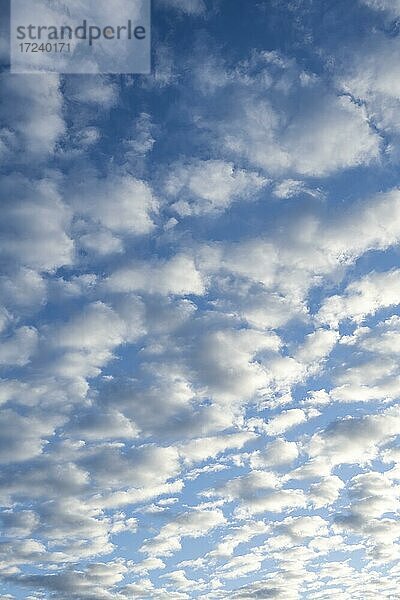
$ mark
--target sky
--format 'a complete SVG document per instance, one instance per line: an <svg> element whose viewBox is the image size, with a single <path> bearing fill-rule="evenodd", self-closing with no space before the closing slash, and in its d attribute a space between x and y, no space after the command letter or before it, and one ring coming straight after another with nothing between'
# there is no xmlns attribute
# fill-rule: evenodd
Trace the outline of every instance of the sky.
<svg viewBox="0 0 400 600"><path fill-rule="evenodd" d="M400 598L400 251L400 0L153 0L151 75L105 75L9 74L5 34L1 42L0 125L1 210L0 279L0 600L358 600Z"/></svg>

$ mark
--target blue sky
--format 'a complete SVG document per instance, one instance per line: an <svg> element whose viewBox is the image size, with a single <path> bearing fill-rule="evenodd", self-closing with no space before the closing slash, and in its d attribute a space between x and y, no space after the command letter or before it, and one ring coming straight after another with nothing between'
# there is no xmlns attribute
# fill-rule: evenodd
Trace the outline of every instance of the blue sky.
<svg viewBox="0 0 400 600"><path fill-rule="evenodd" d="M400 123L399 0L327 1L153 0L153 73L147 76L11 75L5 66L1 74L0 140L2 205L0 259L0 449L1 477L0 600L187 600L260 599L309 600L399 598L400 396L400 193L398 188ZM1 59L7 64L5 37Z"/></svg>

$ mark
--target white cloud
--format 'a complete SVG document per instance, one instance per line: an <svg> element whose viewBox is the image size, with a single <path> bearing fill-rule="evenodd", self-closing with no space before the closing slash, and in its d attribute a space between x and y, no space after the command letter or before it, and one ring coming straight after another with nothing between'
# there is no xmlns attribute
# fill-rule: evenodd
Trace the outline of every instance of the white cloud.
<svg viewBox="0 0 400 600"><path fill-rule="evenodd" d="M100 76L93 76L89 77L75 77L67 83L67 95L72 101L96 106L108 111L117 104L119 94L119 90L118 86L106 77Z"/></svg>
<svg viewBox="0 0 400 600"><path fill-rule="evenodd" d="M132 129L132 133L128 138L126 142L127 154L128 158L133 159L138 156L142 157L151 152L156 142L153 136L156 132L157 128L152 121L151 115L143 111L136 120Z"/></svg>
<svg viewBox="0 0 400 600"><path fill-rule="evenodd" d="M252 471L247 475L241 476L229 481L221 486L212 491L207 492L207 495L221 497L227 502L238 500L240 504L236 512L239 518L247 518L251 515L266 512L279 512L292 509L305 507L306 503L305 496L302 490L296 489L281 489L281 483L278 477L272 472L260 471Z"/></svg>
<svg viewBox="0 0 400 600"><path fill-rule="evenodd" d="M366 464L377 455L378 447L388 441L397 434L400 418L399 409L395 407L387 409L379 414L374 414L361 417L356 417L339 420L335 422L323 432L314 434L311 439L308 451L311 458L326 458L331 466L343 464Z"/></svg>
<svg viewBox="0 0 400 600"><path fill-rule="evenodd" d="M299 451L296 442L289 442L282 438L278 438L267 445L265 449L260 452L257 452L252 455L250 464L254 468L272 468L290 464L298 458Z"/></svg>
<svg viewBox="0 0 400 600"><path fill-rule="evenodd" d="M99 495L95 495L91 500L89 504L98 507L113 509L125 506L147 502L161 496L181 492L184 486L182 480L178 480L171 483L161 483L155 482L147 484L145 487L133 488L129 488L125 491L117 491L109 494ZM171 474L166 472L165 479Z"/></svg>
<svg viewBox="0 0 400 600"><path fill-rule="evenodd" d="M350 283L342 296L337 295L327 298L321 307L318 316L321 321L335 327L344 319L350 319L360 324L366 317L375 313L379 310L391 306L395 306L399 304L400 283L400 270L394 270L388 272L368 274L361 279Z"/></svg>
<svg viewBox="0 0 400 600"><path fill-rule="evenodd" d="M335 476L323 477L320 482L315 484L312 484L310 488L309 497L315 508L320 508L326 506L332 505L337 499L341 490L343 489L345 485L339 477Z"/></svg>
<svg viewBox="0 0 400 600"><path fill-rule="evenodd" d="M389 402L397 398L400 390L398 363L388 356L384 358L379 356L371 358L367 355L366 359L353 366L350 361L350 366L342 370L338 370L338 374L334 379L336 386L330 392L330 396L333 401L346 402L368 402L374 400L378 400L382 402Z"/></svg>
<svg viewBox="0 0 400 600"><path fill-rule="evenodd" d="M77 182L70 194L69 201L73 207L76 214L88 219L93 226L103 227L114 234L135 235L145 235L149 233L155 228L154 217L158 211L159 204L149 185L145 182L125 173L111 172L102 178L95 176L90 173L81 181ZM92 234L89 227L86 236ZM114 252L116 242L112 248Z"/></svg>
<svg viewBox="0 0 400 600"><path fill-rule="evenodd" d="M100 255L104 255L116 253L121 253L123 250L123 243L119 238L111 233L111 231L105 230L101 230L83 234L79 239L80 245L86 250L91 253L96 253Z"/></svg>
<svg viewBox="0 0 400 600"><path fill-rule="evenodd" d="M380 26L376 31L355 49L352 58L343 65L342 71L338 77L339 85L349 94L363 103L375 124L384 135L389 135L388 141L387 154L397 162L398 158L398 137L400 130L399 110L400 102L400 88L398 82L399 65L395 58L400 48L398 35L387 35ZM400 5L398 0L389 1L383 0L362 0L372 8L381 9L383 17L389 21L384 26L388 29L397 26L395 20L391 25L389 19L398 17L400 13Z"/></svg>
<svg viewBox="0 0 400 600"><path fill-rule="evenodd" d="M38 341L38 333L34 328L26 327L21 327L15 331L13 337L3 339L0 348L0 365L9 365L24 366L29 362L31 357L36 352Z"/></svg>
<svg viewBox="0 0 400 600"><path fill-rule="evenodd" d="M106 365L113 357L113 351L121 344L129 339L128 331L124 323L110 307L100 302L95 302L83 308L79 313L75 315L66 323L54 324L48 338L48 350L52 355L48 360L48 367L51 372L61 377L81 379L99 375L102 367Z"/></svg>
<svg viewBox="0 0 400 600"><path fill-rule="evenodd" d="M161 559L150 557L152 558L147 558L137 564L133 568L134 572L142 575L154 570L161 569L165 569L166 567L165 563Z"/></svg>
<svg viewBox="0 0 400 600"><path fill-rule="evenodd" d="M250 432L240 432L231 434L221 435L217 437L200 438L189 442L178 449L187 463L201 462L210 458L213 458L228 450L239 449L249 442L254 440L258 437Z"/></svg>
<svg viewBox="0 0 400 600"><path fill-rule="evenodd" d="M396 16L400 13L400 0L360 0L362 4L363 4L372 9L380 11L386 11Z"/></svg>
<svg viewBox="0 0 400 600"><path fill-rule="evenodd" d="M180 515L166 525L160 530L159 534L150 540L146 540L140 551L146 553L152 556L169 556L177 551L181 549L181 539L185 537L198 538L203 536L216 527L223 525L226 521L221 510L200 510L186 513Z"/></svg>
<svg viewBox="0 0 400 600"><path fill-rule="evenodd" d="M75 418L71 424L72 432L78 439L90 440L133 439L138 437L139 431L134 422L115 409L104 412L100 412L98 407L92 409L84 412Z"/></svg>
<svg viewBox="0 0 400 600"><path fill-rule="evenodd" d="M49 498L66 497L73 495L78 495L88 489L89 480L88 475L83 469L78 467L65 455L59 460L51 458L47 454L40 453L43 445L29 439L26 443L30 448L25 448L24 452L33 454L37 456L34 463L36 469L32 470L32 462L20 463L13 466L13 480L10 484L6 471L0 481L0 493L4 505L11 505L13 497L28 497L32 500ZM23 436L25 430L23 422L21 430ZM19 444L18 437L14 444ZM44 434L48 436L48 430Z"/></svg>
<svg viewBox="0 0 400 600"><path fill-rule="evenodd" d="M390 356L396 356L400 351L400 316L394 315L383 322L377 323L373 328L369 327L358 327L351 336L343 336L341 340L342 344L354 345L370 353L385 356L388 360Z"/></svg>
<svg viewBox="0 0 400 600"><path fill-rule="evenodd" d="M369 125L366 110L348 98L328 91L315 75L301 71L293 60L289 60L275 52L253 53L252 59L245 61L232 73L224 74L227 81L226 94L235 95L226 119L216 125L219 137L228 152L246 159L254 166L263 169L268 173L279 175L327 176L343 169L369 164L378 158L380 151L380 138ZM247 75L246 70L256 70L257 75ZM232 92L231 81L236 80L236 91ZM220 74L220 86L223 85L223 70Z"/></svg>
<svg viewBox="0 0 400 600"><path fill-rule="evenodd" d="M305 516L303 517L287 517L280 526L287 533L296 540L306 538L314 538L314 537L328 534L327 522L319 516Z"/></svg>
<svg viewBox="0 0 400 600"><path fill-rule="evenodd" d="M400 239L400 195L397 188L352 205L334 218L319 216L313 213L297 217L295 221L283 227L284 236L273 230L268 236L258 236L235 243L205 243L198 252L198 264L202 271L215 282L224 282L221 290L225 292L227 275L235 277L235 285L237 289L243 288L243 316L247 317L248 307L254 304L257 318L257 305L265 301L269 292L268 302L276 304L279 299L278 318L285 305L292 310L287 315L287 320L305 313L304 301L313 285L320 283L322 277L335 279L343 276L344 268L354 263L356 259L371 250L384 250L397 244ZM321 310L320 320L333 318L332 311L342 309L341 300L334 297L325 301ZM372 274L371 292L375 276L379 286L379 274ZM364 276L359 285L365 280L366 292L368 287L368 277ZM323 312L328 311L330 302L333 307L325 317ZM392 299L393 293L388 289L387 294ZM394 284L396 277L394 270L392 277ZM276 320L272 316L271 325ZM252 318L251 308L248 315Z"/></svg>
<svg viewBox="0 0 400 600"><path fill-rule="evenodd" d="M400 506L400 486L396 485L383 473L371 471L367 473L363 473L352 478L349 485L349 495L352 500L351 509L352 514L366 520L375 519L380 517L385 513L396 513Z"/></svg>
<svg viewBox="0 0 400 600"><path fill-rule="evenodd" d="M1 190L4 197L2 212L2 224L0 229L3 240L3 245L0 253L3 260L7 260L10 265L16 263L24 267L38 270L49 271L72 263L73 255L73 243L68 234L70 215L61 198L57 183L51 179L45 178L39 181L31 180L24 176L17 174L12 174L2 178ZM42 223L46 223L45 229Z"/></svg>
<svg viewBox="0 0 400 600"><path fill-rule="evenodd" d="M286 179L275 185L273 192L274 196L281 199L286 199L302 195L308 195L317 199L324 197L321 190L308 187L303 181L291 179Z"/></svg>
<svg viewBox="0 0 400 600"><path fill-rule="evenodd" d="M160 447L153 445L148 445L126 449L120 443L106 443L93 448L83 455L80 463L90 474L94 481L102 488L119 490L129 488L135 488L140 502L141 491L145 492L148 487L150 492L155 487L155 496L165 493L173 493L173 489L158 487L164 485L170 479L178 475L179 471L179 455L177 449L173 447Z"/></svg>
<svg viewBox="0 0 400 600"><path fill-rule="evenodd" d="M127 292L140 291L151 294L174 295L203 295L205 292L205 283L192 258L182 254L165 261L159 261L152 263L140 263L126 268L115 271L108 279L106 283L108 288L114 292Z"/></svg>
<svg viewBox="0 0 400 600"><path fill-rule="evenodd" d="M14 512L11 510L6 510L0 514L0 517L3 529L8 537L14 537L28 536L37 528L39 520L36 514L32 511L26 511Z"/></svg>
<svg viewBox="0 0 400 600"><path fill-rule="evenodd" d="M92 600L96 597L106 600L121 600L122 596L113 594L112 589L123 580L128 569L123 561L117 560L106 563L94 563L90 565L84 570L76 570L70 569L53 573L32 575L22 575L15 578L15 582L26 587L42 589L54 596L56 595L60 600L77 599L83 599Z"/></svg>
<svg viewBox="0 0 400 600"><path fill-rule="evenodd" d="M209 160L207 161L193 161L187 164L178 164L168 177L165 187L167 192L174 200L171 208L177 212L180 216L199 215L218 212L226 209L235 201L243 201L255 196L269 181L257 173L235 168L234 164L218 160Z"/></svg>
<svg viewBox="0 0 400 600"><path fill-rule="evenodd" d="M29 460L41 454L50 437L51 438L55 432L57 425L61 425L63 421L62 417L55 417L48 414L45 420L43 414L28 413L25 417L10 409L3 409L0 417L0 421L2 433L0 444L0 462L4 464Z"/></svg>
<svg viewBox="0 0 400 600"><path fill-rule="evenodd" d="M268 420L266 427L266 431L270 436L274 436L279 435L292 428L307 421L306 413L301 409L292 409L282 412L276 416Z"/></svg>
<svg viewBox="0 0 400 600"><path fill-rule="evenodd" d="M246 320L250 326L262 329L273 329L285 325L293 319L304 319L306 314L306 308L304 304L301 300L289 295L285 296L278 293L270 292L261 289L250 293L249 285L244 285L239 287L238 293L235 294L235 289L230 299L228 293L232 290L227 290L227 296L219 301L218 306L228 311L236 312L238 315Z"/></svg>
<svg viewBox="0 0 400 600"><path fill-rule="evenodd" d="M326 358L331 352L339 338L338 333L328 330L318 329L307 336L305 342L297 351L295 356L297 360L303 363L313 363L318 362Z"/></svg>
<svg viewBox="0 0 400 600"><path fill-rule="evenodd" d="M224 579L231 579L235 580L239 578L247 576L252 573L259 571L264 557L258 555L254 552L250 552L249 554L236 556L217 570L219 576Z"/></svg>
<svg viewBox="0 0 400 600"><path fill-rule="evenodd" d="M256 359L264 353L274 355L280 347L280 340L276 334L269 332L265 334L251 329L234 330L226 329L224 330L207 332L198 338L194 355L194 365L202 382L217 400L226 402L235 400L241 402L251 397L264 388L268 381L267 365L263 365L263 361Z"/></svg>
<svg viewBox="0 0 400 600"><path fill-rule="evenodd" d="M212 550L206 558L222 558L232 556L236 548L241 544L249 542L253 537L264 535L268 533L270 529L270 526L262 521L252 521L234 529L233 532L228 535L220 541L214 550Z"/></svg>
<svg viewBox="0 0 400 600"><path fill-rule="evenodd" d="M1 77L1 89L4 100L1 104L0 118L7 126L1 130L0 137L6 151L13 159L23 160L30 155L44 157L54 151L57 140L65 133L66 127L62 114L63 98L60 88L60 80L58 75L50 74L25 77L3 73ZM46 105L46 117L43 119L43 101ZM25 158L20 154L21 150L26 153Z"/></svg>
<svg viewBox="0 0 400 600"><path fill-rule="evenodd" d="M36 271L22 267L11 273L7 276L0 277L0 291L3 303L9 308L10 312L17 312L21 314L33 313L44 304L47 298L47 287L46 282L42 276ZM3 312L3 318L6 318L6 313Z"/></svg>

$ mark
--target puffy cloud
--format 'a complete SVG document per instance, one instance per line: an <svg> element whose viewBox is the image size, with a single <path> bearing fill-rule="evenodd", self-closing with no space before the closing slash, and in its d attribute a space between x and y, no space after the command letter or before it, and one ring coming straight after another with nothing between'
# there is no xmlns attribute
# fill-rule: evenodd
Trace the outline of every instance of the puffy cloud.
<svg viewBox="0 0 400 600"><path fill-rule="evenodd" d="M371 273L365 276L360 280L350 283L342 296L337 295L327 298L321 307L318 316L321 321L335 327L344 319L350 319L360 324L366 317L375 313L379 310L391 306L395 306L399 303L400 279L400 271L394 270L389 272L379 273Z"/></svg>
<svg viewBox="0 0 400 600"><path fill-rule="evenodd" d="M282 600L286 598L289 600L296 600L298 597L298 591L299 583L293 590L293 586L288 583L288 573L286 572L282 574L275 573L269 578L265 580L260 580L242 587L233 591L231 595L232 598L240 600L246 600L259 597L267 599L277 599Z"/></svg>
<svg viewBox="0 0 400 600"><path fill-rule="evenodd" d="M331 466L342 464L366 464L375 457L378 451L378 447L388 441L397 434L400 416L399 410L396 406L377 414L373 414L362 417L357 417L342 419L335 422L325 430L312 436L308 450L311 458L326 458Z"/></svg>
<svg viewBox="0 0 400 600"><path fill-rule="evenodd" d="M252 329L243 329L235 330L226 329L222 330L207 332L198 338L193 362L202 382L214 397L221 401L242 401L253 396L259 390L264 388L268 381L268 364L263 364L262 356L276 353L280 347L281 343L277 335L269 332L265 334Z"/></svg>
<svg viewBox="0 0 400 600"><path fill-rule="evenodd" d="M127 153L128 157L132 159L136 157L141 157L145 156L152 151L153 148L156 141L153 136L157 132L157 127L153 123L151 115L143 111L136 120L132 129L132 133L126 141Z"/></svg>
<svg viewBox="0 0 400 600"><path fill-rule="evenodd" d="M327 215L323 217L310 213L283 227L285 233L283 237L273 230L268 237L257 236L234 243L204 244L199 251L199 263L201 270L211 278L235 277L237 285L251 282L254 286L248 287L244 308L244 316L247 312L246 305L264 302L266 298L276 305L279 297L282 304L292 309L286 320L301 315L302 304L313 285L319 282L321 277L334 278L343 273L344 267L353 263L359 257L371 250L384 250L398 243L400 236L400 194L396 188L386 193L379 194L361 202L355 203L334 218ZM323 323L330 321L343 308L340 297L334 296L324 302L319 317ZM249 301L248 296L260 291L255 285L259 286L264 295ZM379 286L379 274L372 274L371 293L375 276ZM368 277L364 276L360 283L365 279L365 284L368 288ZM321 332L319 336L328 338L329 334ZM388 290L388 303L393 302ZM395 286L396 270L392 277Z"/></svg>
<svg viewBox="0 0 400 600"><path fill-rule="evenodd" d="M396 513L400 504L400 486L395 486L391 480L383 473L371 471L367 473L363 473L352 478L349 485L349 495L352 500L351 509L352 514L360 517L364 520L374 519L380 517L385 513Z"/></svg>
<svg viewBox="0 0 400 600"><path fill-rule="evenodd" d="M36 560L45 560L46 550L44 545L37 541L32 539L23 540L3 541L0 545L0 559L1 557L3 575L7 575L14 574L16 571L15 567L19 564L33 564Z"/></svg>
<svg viewBox="0 0 400 600"><path fill-rule="evenodd" d="M208 495L214 495L222 498L227 502L231 502L236 500L240 500L240 506L237 512L238 516L243 518L253 514L257 514L265 512L279 512L296 508L300 508L305 506L305 497L303 491L296 489L281 489L281 483L277 476L272 472L260 471L252 471L248 475L244 475L231 480L212 491L207 492Z"/></svg>
<svg viewBox="0 0 400 600"><path fill-rule="evenodd" d="M86 559L99 554L113 551L110 537L122 532L136 532L137 520L130 518L126 518L123 513L118 513L107 518L99 509L88 506L80 500L69 498L48 501L37 507L34 528L36 535L43 536L49 541L49 547L57 547L58 559L66 563L73 563L80 559ZM51 560L51 554L47 560Z"/></svg>
<svg viewBox="0 0 400 600"><path fill-rule="evenodd" d="M400 220L399 216L400 206L400 195L398 189L393 189L385 193L382 193L368 199L362 203L353 205L335 221L324 224L323 231L324 238L322 242L322 247L329 256L339 263L353 260L371 249L382 250L398 243L400 235Z"/></svg>
<svg viewBox="0 0 400 600"><path fill-rule="evenodd" d="M21 268L6 276L0 277L0 288L3 303L8 306L11 312L18 311L18 314L31 314L36 312L45 302L47 298L47 287L44 278L34 270L25 268ZM6 313L3 313L4 317L6 317Z"/></svg>
<svg viewBox="0 0 400 600"><path fill-rule="evenodd" d="M112 410L104 412L95 405L91 410L81 413L75 418L71 424L72 431L75 436L85 440L93 440L132 439L138 437L139 431L133 422L118 411Z"/></svg>
<svg viewBox="0 0 400 600"><path fill-rule="evenodd" d="M138 291L151 294L174 295L203 295L205 292L205 282L196 267L192 258L183 254L175 256L169 260L138 264L115 271L107 280L106 284L110 291L117 292L129 292Z"/></svg>
<svg viewBox="0 0 400 600"><path fill-rule="evenodd" d="M328 534L327 522L319 516L307 516L303 517L289 517L285 519L280 527L292 537L296 540L324 535Z"/></svg>
<svg viewBox="0 0 400 600"><path fill-rule="evenodd" d="M54 325L48 336L48 349L52 356L48 361L49 370L56 375L67 378L71 378L79 380L90 376L96 376L101 372L101 368L112 358L114 349L129 339L128 331L124 323L110 307L101 302L95 302L85 307L67 322Z"/></svg>
<svg viewBox="0 0 400 600"><path fill-rule="evenodd" d="M396 356L400 351L400 316L394 315L383 322L377 323L373 328L369 327L358 327L351 336L345 336L341 338L341 343L355 346L373 354L384 355L388 360L390 356Z"/></svg>
<svg viewBox="0 0 400 600"><path fill-rule="evenodd" d="M383 402L387 402L398 397L400 383L397 363L388 357L385 361L379 357L372 359L367 359L359 364L351 365L338 374L334 382L339 385L331 390L330 396L333 401L346 402L369 402L374 400L378 400Z"/></svg>
<svg viewBox="0 0 400 600"><path fill-rule="evenodd" d="M242 577L247 576L252 573L259 571L264 557L259 555L255 552L243 555L239 555L229 560L228 562L218 569L218 575L224 579L231 579L235 580Z"/></svg>
<svg viewBox="0 0 400 600"><path fill-rule="evenodd" d="M311 485L309 495L309 497L315 508L319 508L331 505L336 501L339 496L340 491L344 488L345 485L339 477L333 475L334 476L323 477L320 482Z"/></svg>
<svg viewBox="0 0 400 600"><path fill-rule="evenodd" d="M149 501L164 495L178 493L183 490L184 484L180 479L170 483L158 483L157 481L150 483L146 482L145 487L135 488L130 488L125 491L117 491L110 493L97 494L90 500L89 504L95 507L101 507L105 509L114 509L124 506L137 504ZM164 476L168 477L169 473Z"/></svg>
<svg viewBox="0 0 400 600"><path fill-rule="evenodd" d="M96 563L90 564L84 571L72 569L54 573L34 575L28 575L15 577L15 582L26 587L36 588L63 600L72 599L82 599L93 600L97 599L108 600L121 600L122 596L112 593L113 588L122 581L128 569L123 562L118 560L105 563Z"/></svg>
<svg viewBox="0 0 400 600"><path fill-rule="evenodd" d="M123 250L123 244L121 239L111 233L111 231L105 230L100 230L87 233L85 233L79 237L79 244L88 252L98 254L102 256L115 253L121 253Z"/></svg>
<svg viewBox="0 0 400 600"><path fill-rule="evenodd" d="M304 319L306 315L306 309L303 302L290 295L286 296L263 289L251 290L251 285L244 285L238 291L238 293L232 292L230 298L228 295L228 290L225 298L219 301L218 306L222 309L237 313L239 317L244 318L248 324L252 327L263 329L268 329L280 327L285 325L290 321L296 319Z"/></svg>
<svg viewBox="0 0 400 600"><path fill-rule="evenodd" d="M317 113L301 115L290 125L277 145L274 139L277 135L276 126L271 125L280 118L264 103L247 108L247 134L254 143L256 150L249 155L250 160L255 164L273 172L293 172L310 176L323 176L341 169L366 164L379 156L379 138L368 128L367 115L347 98L332 98L326 97L321 104ZM271 159L268 149L275 146L280 156L279 162ZM259 111L261 118L261 127L257 132L254 111ZM312 120L313 134L309 135ZM243 139L239 147L244 150ZM349 144L348 139L354 140Z"/></svg>
<svg viewBox="0 0 400 600"><path fill-rule="evenodd" d="M0 514L3 530L8 537L15 537L28 536L37 528L39 520L36 514L32 511L25 511L15 512L11 510L6 510Z"/></svg>
<svg viewBox="0 0 400 600"><path fill-rule="evenodd" d="M210 552L208 556L215 559L232 556L236 548L241 544L249 542L254 537L264 535L268 533L270 529L269 525L261 521L253 521L236 528L219 542L215 549Z"/></svg>
<svg viewBox="0 0 400 600"><path fill-rule="evenodd" d="M12 465L12 470L4 468L0 483L0 494L4 505L11 505L13 498L23 499L27 498L34 499L53 498L61 496L66 497L78 495L88 489L89 479L86 472L64 457L63 462L57 462L57 459L49 458L48 454L42 454L38 451L39 456L35 460ZM12 475L12 484L9 483Z"/></svg>
<svg viewBox="0 0 400 600"><path fill-rule="evenodd" d="M78 103L82 103L99 107L103 109L108 110L115 106L118 100L119 92L118 86L106 77L100 76L94 76L90 77L75 77L67 81L67 97L72 101Z"/></svg>
<svg viewBox="0 0 400 600"><path fill-rule="evenodd" d="M146 540L140 551L153 556L169 556L177 551L181 549L181 539L185 537L198 538L203 536L216 527L223 525L225 521L222 511L218 510L199 510L186 513L180 515L166 525L160 530L159 534L150 540Z"/></svg>
<svg viewBox="0 0 400 600"><path fill-rule="evenodd" d="M290 512L295 509L304 508L306 503L304 495L302 491L298 489L281 489L251 500L243 502L243 506L238 511L238 515L247 516L253 514L258 514L266 512L280 513L284 511L286 512Z"/></svg>
<svg viewBox="0 0 400 600"><path fill-rule="evenodd" d="M76 314L69 322L60 325L54 332L54 343L63 348L79 348L87 350L91 349L112 347L121 342L122 334L124 330L123 323L111 308L101 302L97 302L87 306L81 312Z"/></svg>
<svg viewBox="0 0 400 600"><path fill-rule="evenodd" d="M177 591L197 591L203 588L204 590L204 585L201 584L201 582L192 580L186 577L185 571L181 570L176 570L178 571L173 571L164 576L171 583L167 584L172 587Z"/></svg>
<svg viewBox="0 0 400 600"><path fill-rule="evenodd" d="M2 223L0 230L4 242L1 251L2 260L7 261L9 265L16 264L36 270L50 271L71 263L73 256L73 243L68 234L70 215L61 198L57 183L51 179L45 178L39 181L31 180L24 176L17 174L12 174L2 178L1 192L4 197ZM45 229L42 223L46 223Z"/></svg>
<svg viewBox="0 0 400 600"><path fill-rule="evenodd" d="M279 435L292 428L303 423L307 421L306 413L301 409L289 409L291 410L284 411L269 420L266 426L266 432L271 436Z"/></svg>
<svg viewBox="0 0 400 600"><path fill-rule="evenodd" d="M291 179L285 179L274 187L273 193L277 198L284 199L290 198L304 194L308 195L317 199L324 197L320 189L314 189L309 187L302 181Z"/></svg>
<svg viewBox="0 0 400 600"><path fill-rule="evenodd" d="M295 356L298 361L308 364L318 362L326 358L331 352L339 338L338 334L333 331L318 329L307 336L305 342L297 351Z"/></svg>
<svg viewBox="0 0 400 600"><path fill-rule="evenodd" d="M26 327L21 327L15 331L13 337L4 339L0 347L0 365L12 365L23 366L27 364L36 350L38 341L38 336L37 332L34 328Z"/></svg>
<svg viewBox="0 0 400 600"><path fill-rule="evenodd" d="M188 164L177 165L166 181L166 191L175 200L171 207L181 216L198 215L222 211L228 208L232 202L246 200L255 196L269 181L256 173L238 169L231 163L214 160L207 161L194 161Z"/></svg>
<svg viewBox="0 0 400 600"><path fill-rule="evenodd" d="M400 122L398 113L400 104L400 88L397 82L399 67L395 57L399 47L399 40L397 35L386 35L387 31L396 29L397 25L396 20L390 22L392 18L397 19L400 13L400 6L397 0L391 2L384 0L363 0L369 7L381 10L380 18L381 26L376 29L374 33L361 43L354 51L352 59L344 64L338 77L339 85L350 95L363 103L378 129L383 133L389 143L387 149L388 156L394 161L398 162L398 138L400 131Z"/></svg>
<svg viewBox="0 0 400 600"><path fill-rule="evenodd" d="M3 99L0 111L0 120L4 123L0 133L0 139L6 155L9 154L10 159L23 161L30 155L41 157L49 156L54 149L57 141L65 132L66 127L63 118L63 98L60 88L60 80L58 75L48 74L25 77L3 73L1 77L1 87ZM44 102L46 106L46 111L43 110Z"/></svg>
<svg viewBox="0 0 400 600"><path fill-rule="evenodd" d="M228 152L247 160L253 165L273 174L282 175L326 176L343 169L369 164L378 158L380 150L380 137L370 128L366 110L346 96L337 95L327 90L321 81L314 74L301 71L293 60L288 59L276 52L253 53L252 59L242 63L234 73L220 69L217 90L222 87L225 93L235 97L227 117L216 125L219 137ZM232 81L236 82L236 88L232 89Z"/></svg>
<svg viewBox="0 0 400 600"><path fill-rule="evenodd" d="M289 442L284 439L278 438L266 446L266 447L263 451L254 453L251 457L251 466L254 468L272 468L287 465L295 461L298 457L299 452L296 442Z"/></svg>
<svg viewBox="0 0 400 600"><path fill-rule="evenodd" d="M136 595L145 593L150 595L156 600L189 600L189 596L184 592L172 591L168 590L164 587L155 587L150 579L144 579L142 578L135 583L125 586L123 590L123 599L132 598L132 594Z"/></svg>
<svg viewBox="0 0 400 600"><path fill-rule="evenodd" d="M195 462L201 462L210 458L214 458L219 454L234 449L239 449L249 442L255 440L257 436L253 433L249 432L240 432L232 434L220 435L216 437L200 438L189 442L178 449L186 461L190 463Z"/></svg>
<svg viewBox="0 0 400 600"><path fill-rule="evenodd" d="M155 228L154 217L158 210L159 205L149 185L143 181L123 172L109 172L106 177L99 177L91 173L82 179L82 174L69 193L69 202L74 209L75 214L89 220L88 231L83 236L83 243L87 245L92 240L94 235L105 236L108 229L112 234L137 235L144 235L149 233ZM95 227L104 227L105 231L90 231L90 223ZM116 241L112 242L109 236L108 241L112 250L118 249ZM104 246L101 252L105 253ZM107 237L103 240L107 243Z"/></svg>
<svg viewBox="0 0 400 600"><path fill-rule="evenodd" d="M179 455L177 449L173 447L158 447L154 445L148 445L126 449L118 443L112 443L94 447L84 455L79 462L88 471L95 482L104 489L123 488L133 487L138 488L150 488L164 484L168 479L173 477L179 473Z"/></svg>
<svg viewBox="0 0 400 600"><path fill-rule="evenodd" d="M257 490L273 490L279 486L279 479L273 472L253 471L248 474L229 481L216 491L222 495L230 501L236 498L251 498Z"/></svg>
<svg viewBox="0 0 400 600"><path fill-rule="evenodd" d="M0 442L0 463L6 463L19 462L31 459L42 453L43 449L47 442L46 438L50 437L54 434L57 424L62 424L62 417L56 417L49 415L44 419L44 415L32 413L25 416L22 416L10 409L3 409L0 418L2 434Z"/></svg>
<svg viewBox="0 0 400 600"><path fill-rule="evenodd" d="M162 439L184 439L186 435L191 438L226 429L232 426L232 413L228 414L215 406L201 406L195 405L196 395L190 383L181 371L173 364L162 368L158 362L151 364L147 363L143 378L151 377L151 386L137 385L137 382L129 380L121 381L107 381L103 389L101 400L111 408L118 408L122 413L136 423L142 431Z"/></svg>

